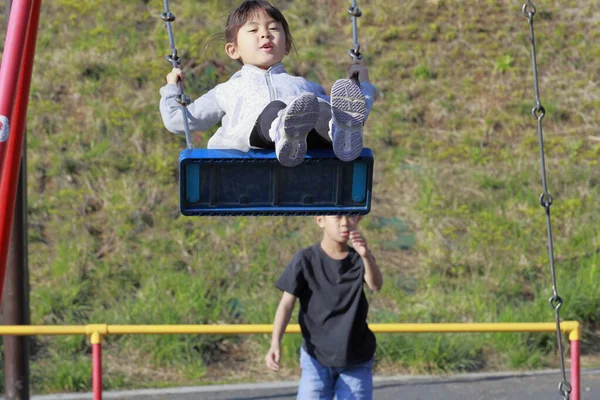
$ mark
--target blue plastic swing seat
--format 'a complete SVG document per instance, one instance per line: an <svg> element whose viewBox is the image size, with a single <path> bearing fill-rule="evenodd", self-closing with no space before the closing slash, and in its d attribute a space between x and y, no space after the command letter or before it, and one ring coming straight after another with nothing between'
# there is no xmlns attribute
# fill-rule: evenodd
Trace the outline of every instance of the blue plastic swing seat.
<svg viewBox="0 0 600 400"><path fill-rule="evenodd" d="M208 216L225 215L229 216L308 215L364 215L370 213L374 155L370 149L365 148L357 159L351 162L343 162L336 158L332 150L309 150L303 163L295 167L285 167L280 164L273 150L252 150L246 153L234 150L185 149L180 154L180 210L184 216Z"/></svg>

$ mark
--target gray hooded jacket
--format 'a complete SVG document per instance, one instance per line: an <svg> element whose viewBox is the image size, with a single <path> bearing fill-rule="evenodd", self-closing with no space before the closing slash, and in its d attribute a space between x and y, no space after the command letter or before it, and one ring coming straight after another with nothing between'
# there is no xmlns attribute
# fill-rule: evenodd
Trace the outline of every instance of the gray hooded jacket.
<svg viewBox="0 0 600 400"><path fill-rule="evenodd" d="M188 118L190 131L206 131L221 120L221 126L209 140L208 149L235 149L247 152L251 147L249 142L250 134L258 117L266 106L272 101L279 100L287 104L300 95L307 92L316 94L323 109L329 110L329 99L323 87L300 77L289 75L280 62L265 70L252 65L245 65L226 82L218 85L188 106ZM185 134L181 110L175 98L180 94L177 85L168 84L161 88L160 112L166 129L175 134ZM375 88L368 82L361 82L360 86L366 100L368 113L372 107ZM329 127L330 112L323 112L315 128L326 135Z"/></svg>

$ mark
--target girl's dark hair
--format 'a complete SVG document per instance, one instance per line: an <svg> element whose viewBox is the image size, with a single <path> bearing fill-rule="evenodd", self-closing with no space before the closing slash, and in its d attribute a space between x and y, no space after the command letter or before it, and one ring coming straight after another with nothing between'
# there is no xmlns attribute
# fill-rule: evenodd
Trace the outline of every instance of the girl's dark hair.
<svg viewBox="0 0 600 400"><path fill-rule="evenodd" d="M293 39L287 21L281 11L265 0L245 0L242 4L230 13L227 19L225 34L226 43L236 43L236 39L240 28L256 13L260 10L262 10L268 14L273 19L281 24L285 34L286 40L286 50L289 52L293 46Z"/></svg>

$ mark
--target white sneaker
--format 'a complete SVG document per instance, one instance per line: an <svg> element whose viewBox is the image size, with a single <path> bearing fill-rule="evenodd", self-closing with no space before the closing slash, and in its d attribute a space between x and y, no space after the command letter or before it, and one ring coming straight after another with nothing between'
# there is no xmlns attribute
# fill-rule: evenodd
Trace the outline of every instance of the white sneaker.
<svg viewBox="0 0 600 400"><path fill-rule="evenodd" d="M281 164L287 167L291 167L296 166L303 162L307 149L306 136L314 127L319 115L319 104L316 96L311 93L305 93L292 101L284 110L280 111L279 116L274 120L271 130L275 129L274 136L275 147L277 158Z"/></svg>
<svg viewBox="0 0 600 400"><path fill-rule="evenodd" d="M367 117L366 101L359 86L353 81L349 79L342 79L335 82L331 90L331 100L332 118L331 131L334 153L341 161L351 161L357 158L361 153L363 146L363 125Z"/></svg>

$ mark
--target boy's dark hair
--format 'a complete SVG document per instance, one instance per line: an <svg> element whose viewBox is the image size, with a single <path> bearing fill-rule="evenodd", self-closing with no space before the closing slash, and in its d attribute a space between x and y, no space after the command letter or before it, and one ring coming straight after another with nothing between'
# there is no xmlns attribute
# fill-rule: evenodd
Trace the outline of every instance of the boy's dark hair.
<svg viewBox="0 0 600 400"><path fill-rule="evenodd" d="M245 0L242 4L230 13L227 19L225 34L226 43L236 43L236 39L240 28L257 12L261 10L265 11L270 17L281 24L285 34L286 40L286 49L289 53L293 45L293 39L286 19L281 11L265 0Z"/></svg>

